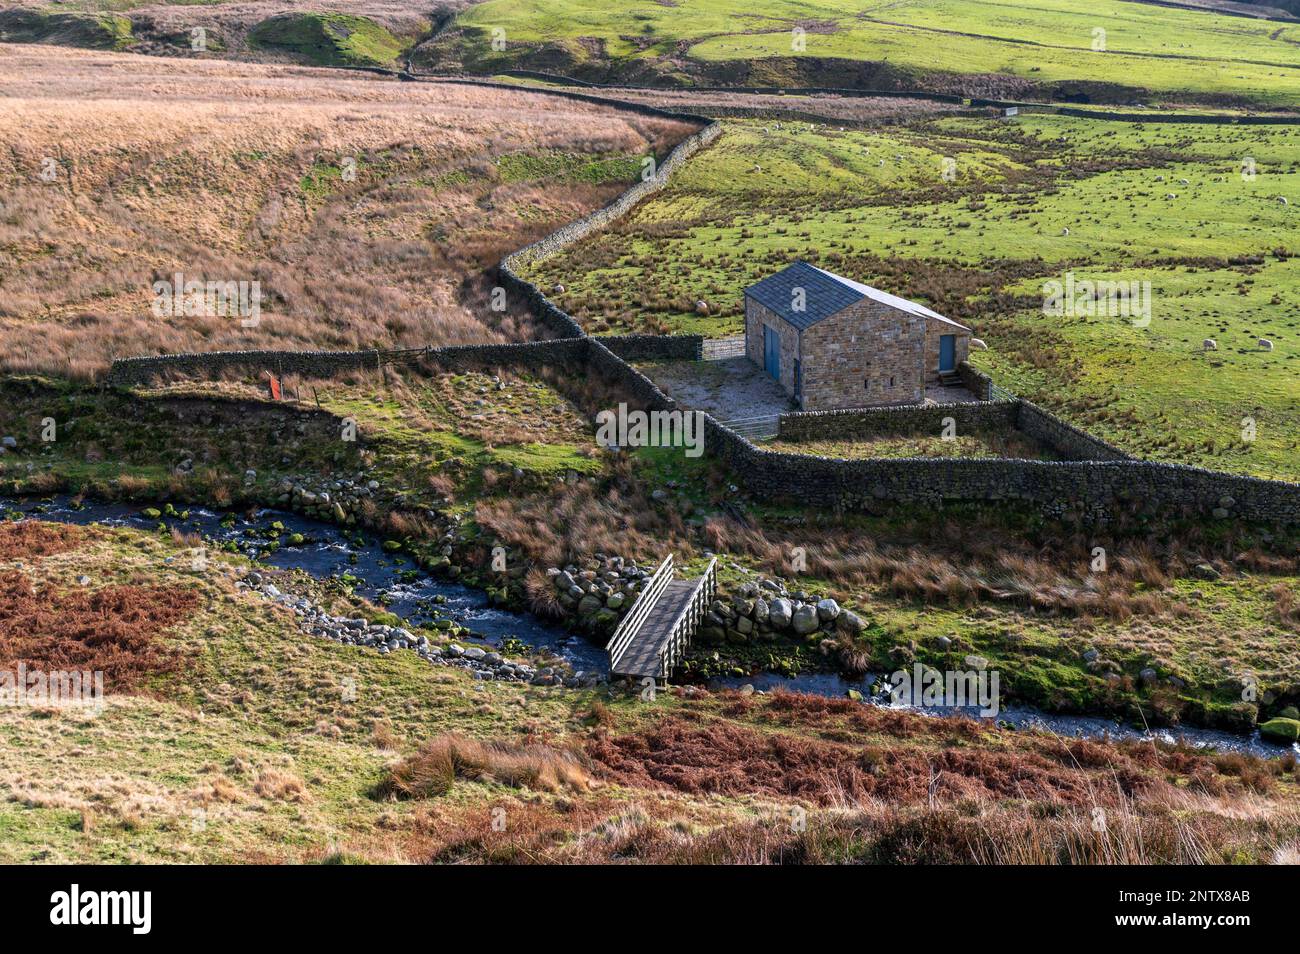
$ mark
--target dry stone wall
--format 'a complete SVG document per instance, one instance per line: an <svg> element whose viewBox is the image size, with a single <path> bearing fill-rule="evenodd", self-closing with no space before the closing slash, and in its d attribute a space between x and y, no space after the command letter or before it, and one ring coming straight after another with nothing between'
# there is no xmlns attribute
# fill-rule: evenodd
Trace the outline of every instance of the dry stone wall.
<svg viewBox="0 0 1300 954"><path fill-rule="evenodd" d="M778 422L778 437L786 441L860 440L889 435L916 434L940 435L946 419L951 418L955 423L958 433L1008 430L1016 428L1017 406L1015 402L973 402L964 403L838 410L815 412L796 412L781 415Z"/></svg>
<svg viewBox="0 0 1300 954"><path fill-rule="evenodd" d="M1133 458L1118 448L1064 421L1024 399L1019 399L1015 402L1017 407L1016 423L1019 430L1054 450L1067 460L1101 461L1133 460Z"/></svg>
<svg viewBox="0 0 1300 954"><path fill-rule="evenodd" d="M792 441L836 440L861 440L886 435L913 434L939 434L947 418L952 418L958 433L1018 430L1053 451L1065 460L1080 461L1132 460L1123 451L1073 426L1023 399L1012 400L794 413L782 415L778 423L780 439Z"/></svg>
<svg viewBox="0 0 1300 954"><path fill-rule="evenodd" d="M1050 514L1104 520L1117 510L1165 511L1284 524L1300 524L1300 484L1213 472L1200 468L1127 459L1122 452L1024 400L973 405L958 414L1015 415L1016 426L1053 446L1071 449L1065 456L1091 458L1059 462L992 459L891 459L845 460L764 450L705 414L705 453L727 466L738 483L757 499L833 509L878 508L895 504L939 507L950 501L1028 501ZM578 324L514 269L551 253L612 222L646 196L663 187L674 168L717 136L720 126L711 124L676 146L651 180L635 185L611 205L503 259L498 271L508 292L521 295L560 339L522 344L476 345L397 351L320 352L261 351L153 356L115 360L107 380L114 386L142 384L166 374L209 375L235 370L270 371L317 377L389 364L431 362L449 369L566 366L604 377L633 407L658 411L678 408L677 403L625 360L669 352L697 356L700 343L689 336L656 345L634 336L601 340L586 336ZM792 415L799 420L787 425L809 435L819 428L862 426L850 411ZM995 392L991 379L962 362L958 372L971 390L986 400ZM873 415L934 414L926 408L881 408ZM643 107L656 115L678 115Z"/></svg>
<svg viewBox="0 0 1300 954"><path fill-rule="evenodd" d="M585 359L586 350L582 339L563 339L554 341L453 346L395 351L372 350L335 352L307 351L239 351L178 354L117 359L113 362L107 377L107 384L120 387L139 386L170 377L207 378L230 373L292 375L313 378L327 378L345 372L430 362L452 371L498 367L533 368L579 363Z"/></svg>
<svg viewBox="0 0 1300 954"><path fill-rule="evenodd" d="M617 336L603 336L596 338L617 356L628 361L669 360L701 360L703 355L703 335L621 335Z"/></svg>

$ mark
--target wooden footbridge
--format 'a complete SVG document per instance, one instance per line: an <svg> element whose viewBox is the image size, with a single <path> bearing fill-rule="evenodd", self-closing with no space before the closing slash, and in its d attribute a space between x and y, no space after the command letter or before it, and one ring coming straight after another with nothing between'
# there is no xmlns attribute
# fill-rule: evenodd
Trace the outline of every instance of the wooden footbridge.
<svg viewBox="0 0 1300 954"><path fill-rule="evenodd" d="M667 679L677 664L704 617L716 592L716 557L712 559L702 576L692 580L676 579L673 558L670 553L658 567L607 644L612 675L642 678Z"/></svg>

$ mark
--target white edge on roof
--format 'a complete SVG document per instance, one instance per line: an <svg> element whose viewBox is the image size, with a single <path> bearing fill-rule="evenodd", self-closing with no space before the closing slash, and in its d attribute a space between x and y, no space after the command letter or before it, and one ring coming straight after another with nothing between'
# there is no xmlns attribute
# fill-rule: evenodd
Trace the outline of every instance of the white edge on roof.
<svg viewBox="0 0 1300 954"><path fill-rule="evenodd" d="M967 331L971 329L924 306L816 267L809 265L811 268L877 302L917 315L936 319Z"/></svg>

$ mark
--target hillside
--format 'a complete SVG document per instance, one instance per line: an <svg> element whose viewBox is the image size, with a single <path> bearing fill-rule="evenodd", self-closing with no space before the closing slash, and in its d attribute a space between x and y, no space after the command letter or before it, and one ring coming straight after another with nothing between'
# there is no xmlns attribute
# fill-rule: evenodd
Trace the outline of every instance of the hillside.
<svg viewBox="0 0 1300 954"><path fill-rule="evenodd" d="M11 0L0 5L0 41L123 50L137 53L198 58L218 57L265 62L289 62L325 66L399 67L406 52L430 35L439 19L466 5L466 0L414 4L403 0L341 0L325 4L284 3L279 0L209 0L203 3L144 0L115 0L109 5L79 2L51 4L42 0Z"/></svg>
<svg viewBox="0 0 1300 954"><path fill-rule="evenodd" d="M781 0L761 0L740 12L719 0L701 0L622 7L589 0L487 0L460 13L446 32L417 51L415 64L433 69L460 66L478 72L515 67L550 70L596 81L686 85L694 82L759 86L831 86L876 89L922 89L967 95L1111 102L1143 99L1255 104L1288 107L1300 105L1295 78L1300 62L1300 25L1172 6L1110 0L1099 7L1066 0L910 0L862 4L848 0L824 0L810 7Z"/></svg>
<svg viewBox="0 0 1300 954"><path fill-rule="evenodd" d="M0 224L0 340L6 368L88 376L102 371L114 355L271 347L359 348L510 339L525 336L532 319L517 301L493 311L487 270L505 253L606 202L639 174L639 156L663 152L691 127L534 94L451 85L413 85L361 74L73 51L53 60L41 46L0 46L0 135L14 145L0 162L0 203L9 213ZM174 284L177 272L186 281L260 283L260 316L203 317L156 311L155 282Z"/></svg>

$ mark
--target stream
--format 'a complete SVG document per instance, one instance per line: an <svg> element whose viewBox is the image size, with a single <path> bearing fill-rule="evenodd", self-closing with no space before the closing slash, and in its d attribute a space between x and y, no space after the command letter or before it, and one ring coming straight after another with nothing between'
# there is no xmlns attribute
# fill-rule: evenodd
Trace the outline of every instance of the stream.
<svg viewBox="0 0 1300 954"><path fill-rule="evenodd" d="M201 534L214 550L232 542L242 554L268 567L304 571L317 579L350 576L355 592L415 626L446 617L476 635L467 641L497 648L510 637L565 660L577 671L607 673L607 657L602 646L530 614L493 607L482 591L420 571L407 556L384 552L380 540L371 534L269 508L235 515L197 506L177 508L186 516L163 516L160 521L180 531ZM1146 731L1103 717L1056 715L1010 705L999 710L997 722L1015 728L1038 728L1066 737L1181 740L1189 744L1273 758L1291 752L1300 755L1300 744L1289 747L1267 743L1259 737L1192 727L1160 728ZM67 495L44 500L0 498L0 512L71 524L118 526L154 532L160 520L144 516L140 505L88 501L77 507ZM872 704L890 704L876 675L853 679L834 674L812 673L791 677L761 672L752 676L710 680L709 688L736 688L748 684L762 692L776 689L842 698L852 688ZM284 528L277 547L269 547L268 532L277 521ZM287 539L296 532L305 538L300 545L291 545Z"/></svg>

